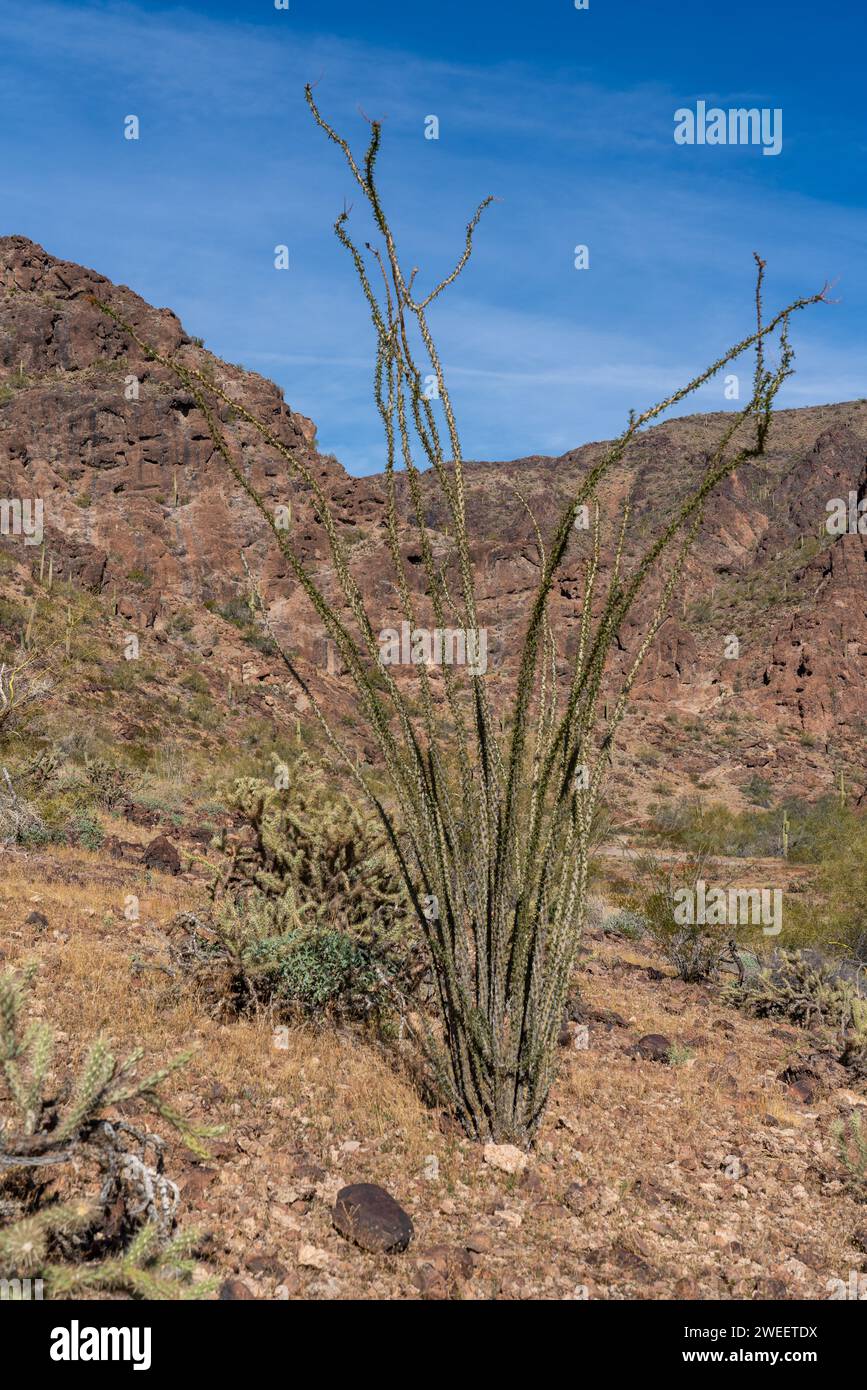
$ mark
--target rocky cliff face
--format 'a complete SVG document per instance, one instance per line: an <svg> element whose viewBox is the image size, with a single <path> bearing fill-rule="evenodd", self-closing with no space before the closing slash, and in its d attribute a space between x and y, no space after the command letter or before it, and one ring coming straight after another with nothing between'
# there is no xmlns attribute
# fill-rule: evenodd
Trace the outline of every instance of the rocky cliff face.
<svg viewBox="0 0 867 1390"><path fill-rule="evenodd" d="M399 624L384 523L385 493L381 479L351 479L336 460L317 453L313 424L288 406L273 383L213 357L189 337L171 310L158 310L92 271L56 259L23 237L0 238L0 499L43 499L45 555L18 535L0 536L21 577L39 563L103 596L111 611L148 640L183 643L214 677L254 682L275 709L305 710L279 662L246 643L240 623L250 573L257 581L275 627L336 711L346 711L352 693L328 651L320 625L258 514L228 475L193 399L92 303L95 296L108 302L160 351L180 354L269 424L276 436L305 462L332 502L375 627ZM851 796L863 794L867 658L867 536L824 531L828 499L867 492L867 401L780 412L766 461L729 479L709 505L683 591L646 662L617 775L641 805L664 781L671 792L714 786L731 796L755 772L779 791L830 791L842 770ZM511 690L528 600L539 574L533 529L516 487L531 506L545 534L603 444L552 457L468 465L467 490L481 618L488 629L492 696L503 699ZM601 501L612 518L632 495L631 558L655 532L703 465L727 417L714 415L675 420L645 433L610 478ZM305 487L289 478L283 460L227 406L221 416L232 452L269 505L290 508L292 544L333 594L327 545ZM553 604L562 663L573 651L580 606L581 537L561 568ZM435 485L424 479L424 502L435 551L449 563L447 520ZM408 582L420 589L423 573L404 490L400 491L402 546ZM639 630L641 614L621 632L615 668L625 669Z"/></svg>

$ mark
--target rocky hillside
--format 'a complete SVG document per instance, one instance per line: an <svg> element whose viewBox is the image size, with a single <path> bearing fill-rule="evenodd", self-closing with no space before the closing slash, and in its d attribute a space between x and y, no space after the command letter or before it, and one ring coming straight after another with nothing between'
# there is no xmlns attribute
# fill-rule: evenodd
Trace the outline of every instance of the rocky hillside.
<svg viewBox="0 0 867 1390"><path fill-rule="evenodd" d="M289 408L272 382L209 355L168 309L156 309L92 271L57 259L22 237L0 238L0 498L44 499L45 552L16 535L0 536L11 565L3 582L24 584L39 565L101 597L122 632L136 632L144 649L177 645L215 691L234 683L252 687L276 717L304 720L305 702L256 630L247 607L248 571L260 585L272 622L338 717L351 704L351 692L301 591L246 498L239 497L193 400L167 371L149 361L91 301L104 298L154 346L184 356L270 425L279 438L306 461L333 503L375 626L394 626L400 618L386 548L383 481L350 478L336 459L318 453L313 423ZM779 413L763 467L747 467L725 485L708 510L680 601L649 656L615 773L638 813L651 798L702 788L737 803L741 788L758 775L778 794L830 792L843 772L850 800L864 797L867 576L864 535L824 533L827 501L867 491L867 400ZM511 690L528 598L538 577L537 546L517 486L546 530L604 444L590 444L561 456L468 466L468 499L482 621L489 631L489 680L495 701ZM683 418L647 431L612 476L601 501L614 519L626 495L634 498L629 555L637 554L700 470L727 417L710 415ZM268 504L291 508L291 540L331 593L325 540L306 493L247 424L226 407L222 418L231 447ZM579 536L561 571L554 602L561 661L569 659L579 612L582 545ZM449 543L443 506L426 480L427 520L437 552L448 563ZM421 585L421 564L402 495L405 568L411 585ZM625 667L638 628L623 631L616 662Z"/></svg>

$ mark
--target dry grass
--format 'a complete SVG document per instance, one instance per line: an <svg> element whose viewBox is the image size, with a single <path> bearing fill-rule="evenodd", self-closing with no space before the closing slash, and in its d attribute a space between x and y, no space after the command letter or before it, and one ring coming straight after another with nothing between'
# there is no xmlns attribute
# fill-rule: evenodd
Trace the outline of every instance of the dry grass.
<svg viewBox="0 0 867 1390"><path fill-rule="evenodd" d="M156 967L164 957L163 927L178 910L196 906L202 882L189 874L174 878L103 860L99 854L62 849L40 854L6 853L0 890L0 927L7 963L38 958L37 1006L63 1033L74 1056L97 1030L109 1033L121 1051L141 1042L155 1059L199 1047L174 1099L187 1114L227 1127L210 1163L197 1166L174 1145L170 1165L185 1187L185 1220L212 1232L210 1262L224 1277L240 1277L259 1297L410 1298L428 1296L566 1298L773 1297L827 1298L826 1282L864 1264L852 1232L867 1219L843 1189L835 1161L832 1124L847 1107L832 1085L809 1107L796 1100L778 1078L783 1068L811 1050L810 1035L775 1036L769 1025L723 1008L713 989L650 978L646 966L661 964L637 944L593 938L578 979L585 1004L622 1014L626 1027L591 1024L589 1051L563 1050L561 1072L536 1150L523 1178L496 1172L448 1120L425 1107L397 1053L350 1033L293 1027L287 1051L276 1049L267 1019L220 1022L206 1015L194 995ZM374 1258L347 1245L330 1227L330 1206L340 1184L362 1180L382 1183L408 1208L416 1225L416 1239L405 1256ZM449 1283L426 1283L419 1271L419 1253L436 1245L463 1252L464 1270ZM635 1060L626 1048L648 1032L662 1033L689 1050L678 1066ZM298 1264L302 1244L323 1250L324 1271ZM126 921L122 905L130 892L140 897L141 921ZM739 1182L724 1172L727 1156L738 1155L748 1168ZM24 925L34 907L49 919L48 928ZM566 1199L575 1183L589 1184L585 1199ZM431 1155L437 1159L438 1177L425 1176ZM268 1260L268 1273L248 1263L258 1257Z"/></svg>

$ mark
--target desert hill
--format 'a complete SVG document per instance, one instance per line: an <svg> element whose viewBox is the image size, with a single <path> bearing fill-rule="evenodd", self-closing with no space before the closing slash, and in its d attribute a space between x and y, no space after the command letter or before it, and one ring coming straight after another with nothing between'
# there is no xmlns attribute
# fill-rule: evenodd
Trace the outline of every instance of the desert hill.
<svg viewBox="0 0 867 1390"><path fill-rule="evenodd" d="M388 626L398 617L386 546L383 479L349 477L336 459L318 453L314 424L290 408L272 382L214 357L187 335L177 317L88 269L57 259L22 237L0 238L0 496L44 499L45 554L13 535L0 538L21 579L50 561L54 576L99 595L121 630L138 632L144 649L178 643L216 692L241 682L254 688L270 710L290 721L305 716L305 701L247 620L248 572L258 583L275 630L319 686L327 707L345 715L351 695L311 610L250 502L238 495L193 400L167 371L146 358L91 301L102 297L162 352L180 352L262 419L307 463L333 503L375 625ZM730 478L709 506L682 594L648 658L615 772L638 811L653 797L699 785L737 804L742 786L759 776L779 794L827 794L844 778L845 793L857 804L864 793L867 572L864 536L825 534L826 503L867 488L867 401L779 412L765 461ZM561 456L467 465L467 489L480 608L489 636L489 678L495 701L510 689L538 561L532 527L516 486L547 533L580 477L605 446L596 442ZM708 414L677 419L646 431L612 475L601 501L614 510L632 492L635 543L654 532L701 466L727 417ZM225 407L222 419L231 447L268 503L290 507L292 542L329 588L327 544L306 492L246 423ZM569 655L578 614L580 544L567 556L553 601L563 660ZM424 484L434 549L448 562L447 522L433 489ZM421 586L421 567L402 487L405 568L410 584ZM625 666L635 626L619 634ZM724 655L731 635L740 640L737 660Z"/></svg>

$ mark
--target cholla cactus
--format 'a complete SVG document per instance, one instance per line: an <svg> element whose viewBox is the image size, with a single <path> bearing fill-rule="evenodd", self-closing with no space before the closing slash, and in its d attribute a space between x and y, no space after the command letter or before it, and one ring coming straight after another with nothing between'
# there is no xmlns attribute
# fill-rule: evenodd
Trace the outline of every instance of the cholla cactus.
<svg viewBox="0 0 867 1390"><path fill-rule="evenodd" d="M867 1136L864 1132L860 1115L857 1111L852 1111L847 1125L840 1121L835 1129L839 1158L846 1171L850 1188L857 1200L867 1200Z"/></svg>
<svg viewBox="0 0 867 1390"><path fill-rule="evenodd" d="M171 1124L195 1152L205 1155L202 1139L216 1132L192 1126L173 1110L158 1091L163 1081L188 1060L188 1053L158 1071L139 1076L140 1049L120 1063L101 1038L92 1045L76 1078L51 1098L47 1094L54 1053L53 1031L42 1020L23 1021L33 966L18 974L6 970L0 977L0 1074L5 1082L5 1094L0 1090L0 1279L42 1278L50 1296L66 1296L89 1289L119 1289L151 1298L197 1296L209 1290L210 1284L188 1285L191 1266L186 1257L194 1237L172 1235L178 1191L162 1172L162 1142L156 1135L143 1136L129 1124L106 1118L105 1109L133 1099L142 1100ZM47 1168L92 1156L104 1176L98 1199L77 1198L55 1205L42 1205L42 1178ZM107 1210L120 1197L124 1219L116 1223L117 1231L128 1244L108 1260L88 1259ZM144 1154L148 1144L158 1152L155 1167L145 1162ZM136 1153L129 1137L139 1140L140 1152Z"/></svg>
<svg viewBox="0 0 867 1390"><path fill-rule="evenodd" d="M170 1107L158 1090L167 1077L190 1061L191 1052L184 1053L165 1067L144 1076L137 1074L144 1049L136 1049L120 1063L104 1039L97 1039L90 1048L65 1105L44 1098L45 1085L53 1061L54 1043L51 1027L38 1020L24 1028L21 1015L34 970L32 966L17 977L10 970L0 976L0 1062L14 1110L13 1117L0 1120L0 1167L29 1166L49 1161L87 1140L102 1118L104 1109L136 1098L144 1101L179 1132L185 1143L198 1155L207 1153L201 1141L210 1132L191 1125Z"/></svg>
<svg viewBox="0 0 867 1390"><path fill-rule="evenodd" d="M86 1292L124 1291L135 1297L150 1300L185 1300L200 1299L212 1293L218 1281L211 1278L193 1282L196 1263L190 1256L199 1239L198 1232L180 1232L166 1243L161 1243L156 1226L144 1225L123 1253L89 1265L49 1264L45 1271L45 1282L50 1298L75 1298Z"/></svg>
<svg viewBox="0 0 867 1390"><path fill-rule="evenodd" d="M99 1221L99 1208L85 1199L47 1208L0 1229L0 1278L8 1282L39 1278L49 1299L75 1298L86 1292L123 1292L149 1300L184 1300L204 1297L212 1292L216 1282L212 1278L193 1282L195 1262L188 1257L198 1241L197 1232L183 1232L164 1242L156 1225L143 1225L122 1253L98 1261L78 1262L51 1258L58 1249L70 1250L70 1241L87 1233Z"/></svg>
<svg viewBox="0 0 867 1390"><path fill-rule="evenodd" d="M250 886L283 904L287 929L325 925L352 932L391 928L409 921L412 905L381 828L366 812L337 789L328 785L307 758L299 758L292 766L289 784L284 790L260 779L244 778L236 782L230 796L230 807L240 814L253 834L253 843L235 845L228 886L243 889Z"/></svg>
<svg viewBox="0 0 867 1390"><path fill-rule="evenodd" d="M108 811L113 811L120 807L128 806L139 779L131 770L97 757L92 758L88 757L85 763L85 771L88 781L93 788L101 806Z"/></svg>
<svg viewBox="0 0 867 1390"><path fill-rule="evenodd" d="M820 961L813 963L799 951L780 952L774 965L749 978L744 983L727 986L725 993L728 999L759 1017L781 1016L804 1027L819 1023L843 1036L851 1029L856 1015L863 1017L864 1003L853 986L836 972L830 964Z"/></svg>
<svg viewBox="0 0 867 1390"><path fill-rule="evenodd" d="M44 1208L0 1228L0 1276L6 1279L43 1276L49 1260L49 1247L58 1237L71 1238L92 1227L99 1213L91 1202L82 1199Z"/></svg>
<svg viewBox="0 0 867 1390"><path fill-rule="evenodd" d="M229 793L229 805L244 822L242 833L225 844L229 862L214 884L214 908L206 922L188 912L175 920L187 935L176 956L219 1010L270 1007L281 1016L335 1014L347 1019L378 1018L423 988L429 972L415 931L411 904L381 828L343 793L327 783L305 756L299 756L289 768L275 759L279 786L257 778L240 778Z"/></svg>
<svg viewBox="0 0 867 1390"><path fill-rule="evenodd" d="M853 1002L851 1025L846 1035L843 1053L841 1060L847 1066L860 1078L867 1081L867 1000L859 996Z"/></svg>

